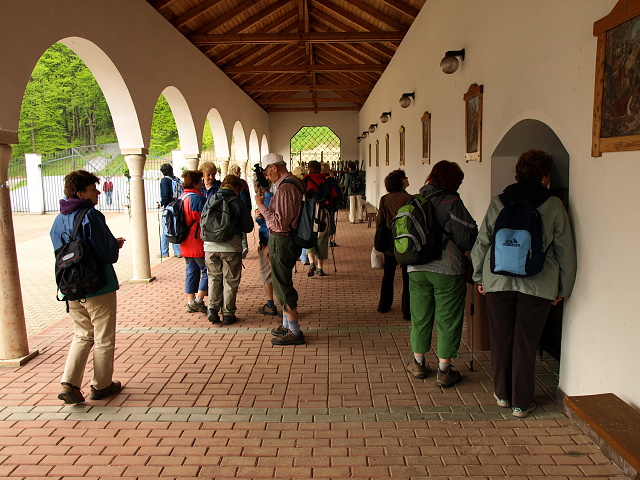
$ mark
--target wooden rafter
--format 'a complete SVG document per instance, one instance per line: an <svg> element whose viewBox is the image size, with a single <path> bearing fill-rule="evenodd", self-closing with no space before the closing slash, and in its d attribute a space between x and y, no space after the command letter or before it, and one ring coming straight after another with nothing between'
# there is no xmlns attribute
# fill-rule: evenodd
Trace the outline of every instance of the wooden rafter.
<svg viewBox="0 0 640 480"><path fill-rule="evenodd" d="M383 72L387 65L379 64L347 64L337 65L265 65L235 66L223 67L222 70L226 73L282 73L303 73L340 71L379 72Z"/></svg>
<svg viewBox="0 0 640 480"><path fill-rule="evenodd" d="M342 98L338 97L331 97L327 98L321 97L315 98L298 98L276 99L270 99L258 100L258 103L273 104L291 104L320 103L363 103L366 101L366 97L346 97Z"/></svg>
<svg viewBox="0 0 640 480"><path fill-rule="evenodd" d="M376 84L365 84L355 83L353 84L321 84L311 85L307 84L297 85L248 85L241 87L247 92L258 92L281 91L290 91L294 92L299 91L329 91L352 90L371 90Z"/></svg>
<svg viewBox="0 0 640 480"><path fill-rule="evenodd" d="M359 0L349 0L349 3L361 11L369 15L374 18L378 21L385 24L391 28L398 31L407 31L407 26L400 22L395 20L391 16L386 15L365 3Z"/></svg>
<svg viewBox="0 0 640 480"><path fill-rule="evenodd" d="M198 17L212 8L216 5L224 1L225 0L206 0L201 3L197 5L193 8L184 13L175 19L171 22L174 27L179 28L185 25Z"/></svg>
<svg viewBox="0 0 640 480"><path fill-rule="evenodd" d="M268 44L291 43L307 42L312 43L364 43L401 41L406 32L378 32L320 32L298 33L260 33L188 35L187 38L193 43L197 45L242 44Z"/></svg>
<svg viewBox="0 0 640 480"><path fill-rule="evenodd" d="M419 10L416 9L399 0L380 0L388 5L405 14L414 19L418 16Z"/></svg>

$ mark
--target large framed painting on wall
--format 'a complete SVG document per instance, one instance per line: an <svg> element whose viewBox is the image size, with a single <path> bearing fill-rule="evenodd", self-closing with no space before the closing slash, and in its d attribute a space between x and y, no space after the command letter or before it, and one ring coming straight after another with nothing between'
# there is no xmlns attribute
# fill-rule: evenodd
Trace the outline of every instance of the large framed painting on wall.
<svg viewBox="0 0 640 480"><path fill-rule="evenodd" d="M368 145L368 166L371 167L372 165L372 146L370 142Z"/></svg>
<svg viewBox="0 0 640 480"><path fill-rule="evenodd" d="M481 161L482 135L482 103L483 85L472 84L464 95L465 107L465 161Z"/></svg>
<svg viewBox="0 0 640 480"><path fill-rule="evenodd" d="M405 127L401 126L399 130L399 138L400 152L399 163L400 167L405 166Z"/></svg>
<svg viewBox="0 0 640 480"><path fill-rule="evenodd" d="M385 165L388 166L390 165L390 160L389 141L389 136L388 132L385 136Z"/></svg>
<svg viewBox="0 0 640 480"><path fill-rule="evenodd" d="M379 140L376 140L376 147L375 151L376 165L374 166L379 167L380 165L379 166L379 161L380 145Z"/></svg>
<svg viewBox="0 0 640 480"><path fill-rule="evenodd" d="M425 112L421 119L422 131L422 164L430 164L431 131L431 115L429 112Z"/></svg>
<svg viewBox="0 0 640 480"><path fill-rule="evenodd" d="M614 7L610 14L594 23L593 34L598 37L596 63L596 74L594 94L594 106L591 154L595 157L601 156L602 152L608 152L640 150L640 0L620 0Z"/></svg>

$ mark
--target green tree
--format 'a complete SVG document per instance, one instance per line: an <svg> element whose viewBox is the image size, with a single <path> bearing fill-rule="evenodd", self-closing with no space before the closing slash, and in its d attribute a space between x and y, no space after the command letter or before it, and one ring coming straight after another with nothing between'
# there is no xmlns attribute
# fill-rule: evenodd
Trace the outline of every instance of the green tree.
<svg viewBox="0 0 640 480"><path fill-rule="evenodd" d="M178 133L176 123L170 107L165 97L162 94L159 98L154 110L154 114L152 123L150 145L149 149L154 155L163 156L172 151L180 148Z"/></svg>

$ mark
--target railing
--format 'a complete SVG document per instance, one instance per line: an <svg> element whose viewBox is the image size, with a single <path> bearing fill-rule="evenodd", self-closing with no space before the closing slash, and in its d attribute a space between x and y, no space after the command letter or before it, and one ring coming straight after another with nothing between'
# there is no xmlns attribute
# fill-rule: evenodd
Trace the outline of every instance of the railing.
<svg viewBox="0 0 640 480"><path fill-rule="evenodd" d="M10 196L12 212L29 212L29 199L27 185L27 181L26 168L24 159L18 159L18 160L10 163L8 173L8 186L10 190Z"/></svg>

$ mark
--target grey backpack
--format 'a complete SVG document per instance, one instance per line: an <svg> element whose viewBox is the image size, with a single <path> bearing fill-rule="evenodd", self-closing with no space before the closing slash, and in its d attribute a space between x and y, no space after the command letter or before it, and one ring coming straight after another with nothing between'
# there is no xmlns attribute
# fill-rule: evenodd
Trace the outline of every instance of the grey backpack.
<svg viewBox="0 0 640 480"><path fill-rule="evenodd" d="M200 224L202 240L212 242L226 242L232 239L234 236L242 233L238 226L237 215L234 215L231 203L238 201L238 197L234 195L224 195L217 193L207 199L202 211ZM238 212L239 208L234 210Z"/></svg>

